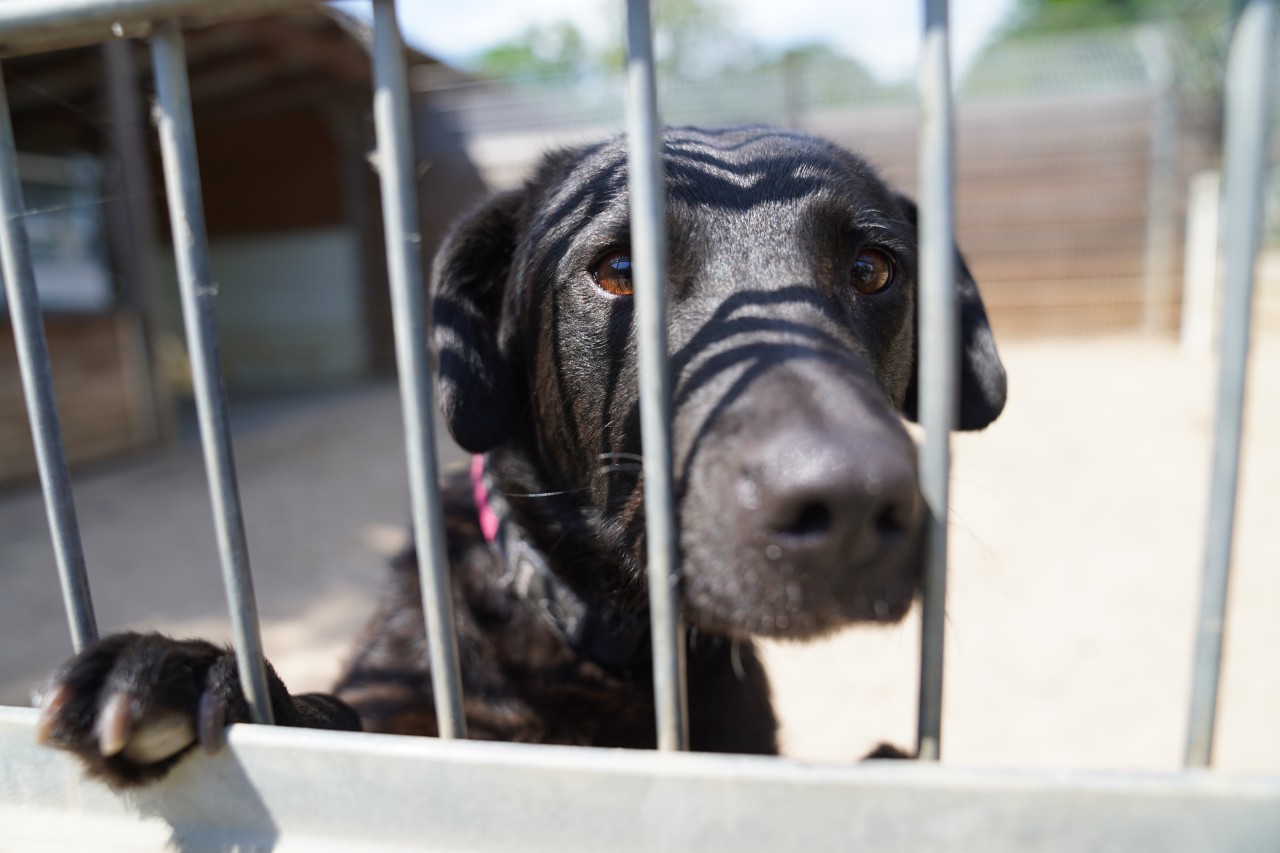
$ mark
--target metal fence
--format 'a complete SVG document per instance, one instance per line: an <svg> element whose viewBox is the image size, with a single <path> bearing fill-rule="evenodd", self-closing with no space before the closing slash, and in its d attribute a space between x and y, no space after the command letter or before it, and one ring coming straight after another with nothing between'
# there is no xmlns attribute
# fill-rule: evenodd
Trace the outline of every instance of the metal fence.
<svg viewBox="0 0 1280 853"><path fill-rule="evenodd" d="M953 82L958 102L970 104L1010 98L1074 97L1151 89L1161 83L1154 53L1159 49L1172 54L1187 85L1211 86L1203 57L1192 55L1162 30L1120 28L1019 39L984 50ZM821 113L914 105L917 91L908 81L882 80L851 61L838 56L797 57L758 68L728 68L717 74L696 78L659 74L658 83L664 120L670 124L720 124L762 122L794 124ZM429 66L411 70L410 82L415 90L426 94L457 131L472 137L498 133L568 130L578 128L623 127L625 106L619 76L599 66L566 73L459 78Z"/></svg>
<svg viewBox="0 0 1280 853"><path fill-rule="evenodd" d="M135 798L128 810L103 790L84 790L66 759L30 746L33 713L6 708L0 715L2 801L27 816L8 825L44 838L51 809L76 814L88 839L96 826L116 825L129 810L163 818L183 849L283 845L290 832L343 847L342 838L386 845L421 843L480 849L517 843L534 849L785 848L801 836L809 846L837 848L864 842L882 849L1260 849L1280 841L1280 779L1236 780L1195 773L1146 778L965 773L902 763L845 768L805 768L780 760L581 752L549 747L446 743L314 732L242 731L232 736L233 753ZM150 39L164 173L215 526L243 687L256 723L272 722L221 375L180 17L221 18L310 5L300 0L11 0L0 7L0 43L6 50L54 48L143 33ZM466 738L434 450L433 354L428 350L404 52L392 0L374 0L374 114L413 512L441 739ZM1274 1L1249 0L1233 37L1227 87L1226 302L1209 536L1186 764L1206 768L1211 758L1247 362L1253 261L1258 247ZM628 119L632 245L638 268L637 302L654 674L659 749L687 749L669 424L671 392L666 353L662 161L648 1L629 0ZM946 1L928 0L920 78L922 485L932 512L925 583L918 750L925 761L940 757L950 432L956 407L951 91ZM0 255L69 623L77 649L97 635L60 432L27 237L8 104L0 86Z"/></svg>
<svg viewBox="0 0 1280 853"><path fill-rule="evenodd" d="M1113 333L1132 329L1174 335L1189 272L1184 265L1183 213L1191 207L1189 184L1196 172L1218 168L1221 113L1220 33L1191 35L1179 27L1147 25L998 40L956 73L956 230L994 326L1001 337L1050 333ZM669 73L658 78L663 120L672 125L772 123L814 133L857 150L894 184L910 191L919 185L914 87L906 80L881 80L843 56L815 55L695 78ZM462 147L491 184L506 188L523 179L536 149L611 133L623 128L622 79L596 62L571 73L459 79L427 65L413 70L410 83L441 117L428 142L441 149ZM1280 239L1280 178L1269 180L1268 232L1273 248ZM1280 163L1274 92L1270 164ZM1272 59L1272 76L1280 74L1280 61Z"/></svg>

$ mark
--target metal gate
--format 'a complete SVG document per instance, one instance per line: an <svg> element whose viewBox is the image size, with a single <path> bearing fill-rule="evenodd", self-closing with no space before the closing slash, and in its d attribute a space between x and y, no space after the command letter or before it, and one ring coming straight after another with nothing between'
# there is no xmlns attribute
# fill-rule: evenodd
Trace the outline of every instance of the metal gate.
<svg viewBox="0 0 1280 853"><path fill-rule="evenodd" d="M1184 773L1142 775L963 771L939 766L950 434L955 407L951 117L947 5L928 0L921 68L921 356L922 488L931 509L925 589L918 735L920 762L870 762L850 767L808 766L780 759L678 754L687 744L669 437L671 395L666 355L662 168L648 0L628 0L628 120L632 247L635 260L650 596L659 753L463 742L465 731L434 450L433 356L428 350L404 52L392 0L373 0L373 103L415 537L419 555L440 740L237 726L220 756L184 761L165 784L121 797L83 779L71 758L34 746L35 710L0 707L0 850L42 844L72 848L297 849L425 847L451 849L848 849L862 845L879 850L1255 850L1280 848L1280 778L1236 779L1209 772L1238 467L1253 266L1258 241L1274 0L1249 0L1234 34L1228 68L1225 313L1205 577ZM315 5L302 0L9 0L0 6L0 45L33 52L143 34L150 40L162 158L205 461L241 679L256 723L272 723L213 319L213 297L180 18L209 22ZM30 253L7 98L0 84L0 257L72 638L78 649L97 634L63 449Z"/></svg>

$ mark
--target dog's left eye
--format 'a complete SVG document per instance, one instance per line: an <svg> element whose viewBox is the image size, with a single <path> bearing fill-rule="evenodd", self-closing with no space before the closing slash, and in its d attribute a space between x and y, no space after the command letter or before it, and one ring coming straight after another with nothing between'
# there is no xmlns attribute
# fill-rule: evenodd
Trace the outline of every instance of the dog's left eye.
<svg viewBox="0 0 1280 853"><path fill-rule="evenodd" d="M877 249L864 249L859 253L854 262L852 272L853 286L861 293L869 295L877 293L885 289L894 280L894 263L886 253Z"/></svg>
<svg viewBox="0 0 1280 853"><path fill-rule="evenodd" d="M616 296L630 296L633 292L630 254L624 250L614 250L600 258L591 269L592 280L603 290Z"/></svg>

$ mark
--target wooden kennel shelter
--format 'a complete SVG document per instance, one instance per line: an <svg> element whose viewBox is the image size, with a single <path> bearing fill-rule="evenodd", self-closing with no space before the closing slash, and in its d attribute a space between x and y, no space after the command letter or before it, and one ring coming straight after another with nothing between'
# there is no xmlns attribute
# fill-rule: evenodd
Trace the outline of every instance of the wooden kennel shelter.
<svg viewBox="0 0 1280 853"><path fill-rule="evenodd" d="M34 745L35 710L0 708L0 846L117 849L779 850L1162 851L1266 850L1280 846L1280 778L1237 779L1209 770L1234 510L1253 265L1257 244L1275 0L1248 0L1233 37L1228 78L1224 334L1208 546L1185 770L1168 774L1030 773L954 769L939 764L950 424L955 410L951 125L947 4L927 1L921 72L921 351L922 487L931 507L920 686L919 761L866 762L855 766L810 766L779 759L681 754L687 742L681 664L683 639L676 596L664 305L661 167L648 0L628 1L628 71L632 250L641 279L636 283L658 752L640 752L466 742L434 460L432 368L425 327L419 211L413 181L404 52L392 0L374 0L373 105L415 531L420 556L440 739L427 739L272 728L218 354L205 217L195 151L183 26L305 7L305 0L10 0L0 5L0 45L13 54L138 35L150 41L165 183L214 518L243 684L257 725L236 726L219 756L184 763L164 783L122 797L86 781L70 757ZM66 466L30 252L7 97L0 86L0 259L71 632L77 648L97 634Z"/></svg>
<svg viewBox="0 0 1280 853"><path fill-rule="evenodd" d="M367 22L323 6L189 29L185 41L212 274L221 286L217 307L222 370L232 396L351 386L395 370L377 183L365 157L372 146L370 32ZM68 461L75 467L127 456L188 432L183 414L190 393L172 249L160 223L166 216L158 149L148 128L146 98L151 89L147 45L138 39L121 38L102 43L8 56L5 67L30 234ZM427 97L415 97L414 120L419 157L432 165L416 176L423 196L434 200L423 212L424 252L431 253L452 218L484 190L464 154L451 149L446 123ZM37 473L7 312L0 308L0 488L34 483ZM406 58L412 70L455 85L467 76L411 49Z"/></svg>

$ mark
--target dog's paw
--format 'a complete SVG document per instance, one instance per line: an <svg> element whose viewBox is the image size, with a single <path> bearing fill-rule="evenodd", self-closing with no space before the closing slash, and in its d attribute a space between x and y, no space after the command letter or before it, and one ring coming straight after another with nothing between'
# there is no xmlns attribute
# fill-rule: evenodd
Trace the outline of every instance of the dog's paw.
<svg viewBox="0 0 1280 853"><path fill-rule="evenodd" d="M37 730L38 741L74 753L85 765L88 773L117 788L141 785L161 777L198 742L211 753L223 745L225 725L249 720L248 707L239 688L234 655L226 649L198 640L176 640L158 634L118 633L90 644L50 679L37 700L41 710Z"/></svg>

